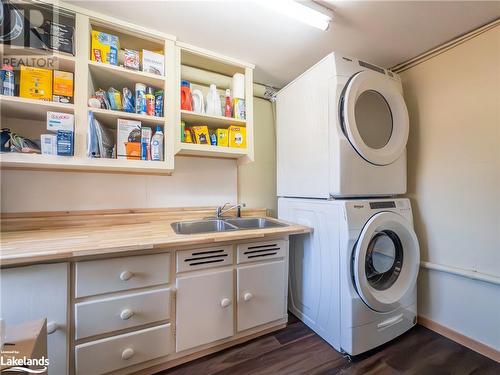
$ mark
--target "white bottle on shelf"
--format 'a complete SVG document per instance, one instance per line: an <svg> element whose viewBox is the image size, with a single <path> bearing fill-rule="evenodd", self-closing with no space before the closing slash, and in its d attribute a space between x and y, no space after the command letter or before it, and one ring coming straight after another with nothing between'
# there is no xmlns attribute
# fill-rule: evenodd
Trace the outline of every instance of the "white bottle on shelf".
<svg viewBox="0 0 500 375"><path fill-rule="evenodd" d="M162 161L163 159L163 143L164 137L163 132L160 126L161 125L157 125L155 134L152 138L151 143L151 160L156 161Z"/></svg>
<svg viewBox="0 0 500 375"><path fill-rule="evenodd" d="M221 116L222 114L221 101L215 84L211 84L206 99L206 109L205 113L209 115L217 116Z"/></svg>

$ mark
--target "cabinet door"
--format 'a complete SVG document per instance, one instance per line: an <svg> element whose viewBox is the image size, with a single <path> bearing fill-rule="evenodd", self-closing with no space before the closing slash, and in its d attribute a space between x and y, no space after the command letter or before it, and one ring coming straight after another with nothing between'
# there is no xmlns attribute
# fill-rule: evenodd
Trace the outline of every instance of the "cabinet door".
<svg viewBox="0 0 500 375"><path fill-rule="evenodd" d="M49 364L48 373L54 375L67 374L67 363L68 345L67 341L68 325L67 321L68 309L68 263L59 263L6 269L0 270L1 298L1 309L0 314L7 324L20 324L27 321L47 318L48 341L47 339Z"/></svg>
<svg viewBox="0 0 500 375"><path fill-rule="evenodd" d="M238 331L242 331L256 326L274 321L285 317L286 313L286 268L284 259L276 262L263 263L245 266L239 266L237 270L238 299L237 314L237 323Z"/></svg>
<svg viewBox="0 0 500 375"><path fill-rule="evenodd" d="M177 352L225 338L233 335L233 269L215 271L177 277L176 327L176 348Z"/></svg>

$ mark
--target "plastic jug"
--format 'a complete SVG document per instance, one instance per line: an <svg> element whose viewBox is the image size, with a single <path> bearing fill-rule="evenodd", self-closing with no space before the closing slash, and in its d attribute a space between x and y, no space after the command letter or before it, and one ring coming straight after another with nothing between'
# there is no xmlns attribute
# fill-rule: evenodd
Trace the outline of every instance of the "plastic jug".
<svg viewBox="0 0 500 375"><path fill-rule="evenodd" d="M221 116L222 114L221 101L215 84L211 84L206 99L206 114L211 115L217 116Z"/></svg>
<svg viewBox="0 0 500 375"><path fill-rule="evenodd" d="M191 90L189 81L182 80L181 85L181 109L184 110L192 111L193 109Z"/></svg>

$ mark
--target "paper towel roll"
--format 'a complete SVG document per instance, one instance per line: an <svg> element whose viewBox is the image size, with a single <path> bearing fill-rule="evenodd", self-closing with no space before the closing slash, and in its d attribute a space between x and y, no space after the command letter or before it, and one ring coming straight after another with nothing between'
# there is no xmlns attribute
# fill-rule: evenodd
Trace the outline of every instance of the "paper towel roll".
<svg viewBox="0 0 500 375"><path fill-rule="evenodd" d="M232 84L232 94L233 98L238 98L243 99L246 97L244 96L245 90L245 76L241 73L236 73L233 75Z"/></svg>

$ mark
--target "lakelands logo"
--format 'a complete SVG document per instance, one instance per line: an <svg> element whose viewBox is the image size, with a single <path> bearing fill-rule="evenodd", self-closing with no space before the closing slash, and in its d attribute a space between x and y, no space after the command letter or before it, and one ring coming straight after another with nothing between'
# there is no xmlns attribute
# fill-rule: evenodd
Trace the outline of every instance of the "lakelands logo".
<svg viewBox="0 0 500 375"><path fill-rule="evenodd" d="M0 357L0 363L2 367L6 367L4 371L11 372L17 372L31 374L42 374L46 373L49 365L49 359L43 356L40 358L16 357L15 358L15 354L20 354L16 351L2 351L2 355Z"/></svg>

